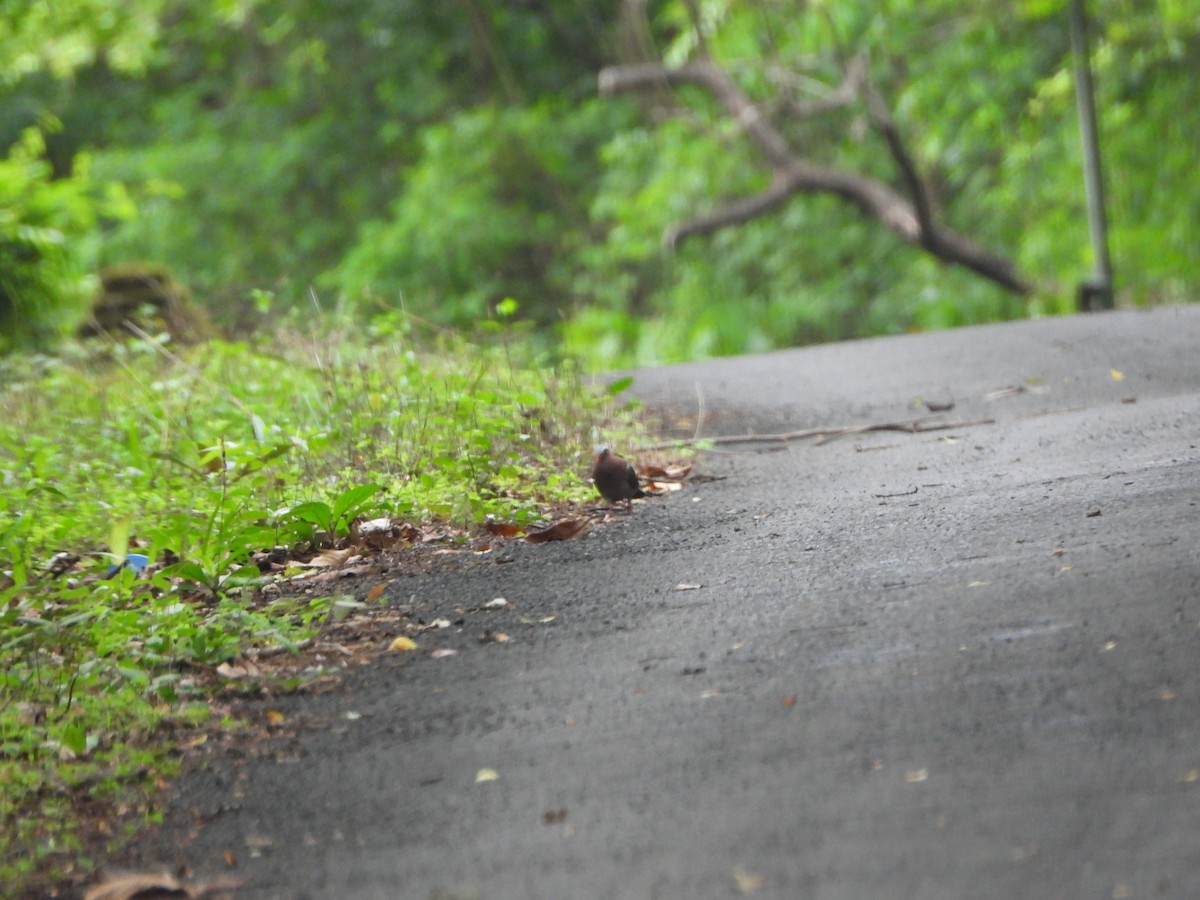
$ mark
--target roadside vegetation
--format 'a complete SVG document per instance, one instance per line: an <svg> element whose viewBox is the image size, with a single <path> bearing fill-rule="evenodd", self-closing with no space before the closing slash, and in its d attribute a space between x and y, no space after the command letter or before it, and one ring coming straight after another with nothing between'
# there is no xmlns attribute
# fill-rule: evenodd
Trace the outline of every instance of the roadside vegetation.
<svg viewBox="0 0 1200 900"><path fill-rule="evenodd" d="M291 0L45 0L7 4L0 34L0 814L0 886L90 866L76 820L114 841L153 813L153 790L175 765L172 747L227 723L212 702L213 671L250 652L287 652L363 599L263 592L317 555L346 552L364 521L390 521L397 541L463 543L489 524L507 536L589 496L586 453L598 439L635 447L636 423L580 374L841 339L1075 311L1077 286L1090 270L1067 0L836 2L681 0L520 3ZM1200 141L1200 20L1184 0L1087 0L1118 305L1194 302L1200 286L1200 187L1193 158Z"/></svg>
<svg viewBox="0 0 1200 900"><path fill-rule="evenodd" d="M86 315L87 281L103 268L145 262L168 267L221 327L244 329L250 291L268 291L279 305L306 308L309 288L368 313L400 304L425 320L468 329L506 297L516 297L545 340L594 370L1074 311L1076 285L1091 272L1067 0L896 0L886 3L699 0L409 3L373 0L350 5L318 0L75 0L71 4L16 3L0 58L0 205L16 213L0 217L0 279L13 279L8 306L0 298L0 342L43 338ZM1200 290L1200 181L1193 176L1200 135L1200 22L1185 0L1087 0L1117 293L1122 306L1191 302Z"/></svg>
<svg viewBox="0 0 1200 900"><path fill-rule="evenodd" d="M57 875L85 873L93 863L76 830L82 825L114 841L154 816L153 790L175 767L175 744L206 729L237 727L210 707L217 667L248 652L292 649L356 603L333 593L263 595L262 586L294 577L312 554L353 544L355 522L386 517L415 529L437 523L440 548L452 548L488 522L529 528L564 506L595 498L586 476L591 445L601 436L628 440L629 427L609 396L586 386L572 365L533 358L518 326L497 323L472 341L449 333L418 339L403 319L379 319L370 328L319 315L302 325L295 319L250 343L211 342L184 349L164 345L167 336L71 345L55 356L9 356L0 401L0 549L4 570L0 612L0 883L13 887Z"/></svg>

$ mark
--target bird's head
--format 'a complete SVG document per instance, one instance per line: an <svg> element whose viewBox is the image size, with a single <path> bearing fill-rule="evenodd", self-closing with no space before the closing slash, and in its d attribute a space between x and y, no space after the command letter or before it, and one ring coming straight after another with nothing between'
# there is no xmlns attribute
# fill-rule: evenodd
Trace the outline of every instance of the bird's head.
<svg viewBox="0 0 1200 900"><path fill-rule="evenodd" d="M611 451L608 445L597 445L594 449L596 461L601 461L610 455Z"/></svg>

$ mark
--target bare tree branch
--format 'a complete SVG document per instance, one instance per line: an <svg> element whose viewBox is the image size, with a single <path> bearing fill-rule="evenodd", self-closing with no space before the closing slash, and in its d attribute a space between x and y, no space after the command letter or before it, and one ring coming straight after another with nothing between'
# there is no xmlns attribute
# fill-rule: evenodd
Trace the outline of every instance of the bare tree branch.
<svg viewBox="0 0 1200 900"><path fill-rule="evenodd" d="M847 67L839 84L814 99L804 102L789 97L783 103L792 118L800 120L814 118L851 105L860 98L864 79L866 74L865 56L860 55L855 57ZM778 86L790 73L777 67L772 71L768 71L767 76ZM792 82L799 80L793 77Z"/></svg>
<svg viewBox="0 0 1200 900"><path fill-rule="evenodd" d="M924 181L885 103L868 79L865 57L859 55L848 61L843 82L833 93L854 89L866 102L872 124L883 136L911 198L911 202L887 184L872 177L815 163L799 155L763 112L720 67L706 58L675 68L652 64L607 67L599 73L599 90L606 96L651 87L694 85L710 93L761 153L773 173L770 186L758 194L736 200L713 212L674 224L664 233L664 243L672 248L688 237L744 223L773 210L794 194L823 192L837 195L905 240L948 263L962 266L1022 296L1033 290L1010 259L989 252L963 234L937 225Z"/></svg>
<svg viewBox="0 0 1200 900"><path fill-rule="evenodd" d="M757 145L772 167L786 167L793 159L793 153L786 140L766 118L758 108L737 86L722 69L709 61L699 61L677 68L670 68L656 63L605 67L599 74L600 93L609 95L626 92L649 86L694 84L707 90L719 101L727 113Z"/></svg>
<svg viewBox="0 0 1200 900"><path fill-rule="evenodd" d="M937 231L926 186L890 112L874 84L867 76L861 81L861 91L865 100L871 124L882 134L911 196L922 237L922 243L926 244L935 239Z"/></svg>

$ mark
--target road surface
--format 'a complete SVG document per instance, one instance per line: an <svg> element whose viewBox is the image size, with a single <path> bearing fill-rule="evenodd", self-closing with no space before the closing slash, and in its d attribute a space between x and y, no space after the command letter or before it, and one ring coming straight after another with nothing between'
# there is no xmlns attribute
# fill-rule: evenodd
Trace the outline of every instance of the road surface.
<svg viewBox="0 0 1200 900"><path fill-rule="evenodd" d="M203 876L235 871L247 881L237 898L486 898L490 900L777 898L797 899L1200 898L1200 306L1025 322L839 344L639 372L633 388L670 430L735 435L908 421L932 414L921 403L955 405L924 424L975 423L916 433L869 431L828 439L722 444L697 462L707 480L645 502L574 542L509 546L485 559L395 581L388 593L404 611L454 624L421 637L421 654L390 654L356 671L341 690L262 702L296 726L295 736L260 756L218 763L181 780L164 830L139 845L129 862L184 864ZM435 660L425 651L441 645L459 653ZM497 596L510 601L505 611L479 608Z"/></svg>

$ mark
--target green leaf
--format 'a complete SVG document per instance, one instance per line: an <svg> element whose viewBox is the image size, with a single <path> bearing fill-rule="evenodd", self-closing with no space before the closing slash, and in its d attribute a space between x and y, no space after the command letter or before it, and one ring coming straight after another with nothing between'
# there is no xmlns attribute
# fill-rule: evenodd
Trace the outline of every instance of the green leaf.
<svg viewBox="0 0 1200 900"><path fill-rule="evenodd" d="M222 577L220 582L222 588L226 590L262 582L266 580L257 566L253 565L244 565Z"/></svg>
<svg viewBox="0 0 1200 900"><path fill-rule="evenodd" d="M179 578L201 586L209 586L210 577L201 566L194 562L185 561L166 567L160 572L163 576Z"/></svg>
<svg viewBox="0 0 1200 900"><path fill-rule="evenodd" d="M83 727L73 721L63 727L60 737L60 741L63 746L78 756L84 754L87 749L87 734Z"/></svg>
<svg viewBox="0 0 1200 900"><path fill-rule="evenodd" d="M113 520L109 534L109 551L115 563L120 564L127 556L130 528L130 520L126 517Z"/></svg>
<svg viewBox="0 0 1200 900"><path fill-rule="evenodd" d="M333 519L332 512L327 504L317 501L312 501L295 506L288 511L288 515L294 518L310 522L325 531L329 532L333 530Z"/></svg>
<svg viewBox="0 0 1200 900"><path fill-rule="evenodd" d="M634 381L634 376L625 376L613 382L606 386L605 390L608 395L614 397L624 391L632 385Z"/></svg>
<svg viewBox="0 0 1200 900"><path fill-rule="evenodd" d="M352 487L345 491L336 499L333 511L333 520L340 523L349 513L360 510L365 500L382 490L382 486L377 484L368 484Z"/></svg>

